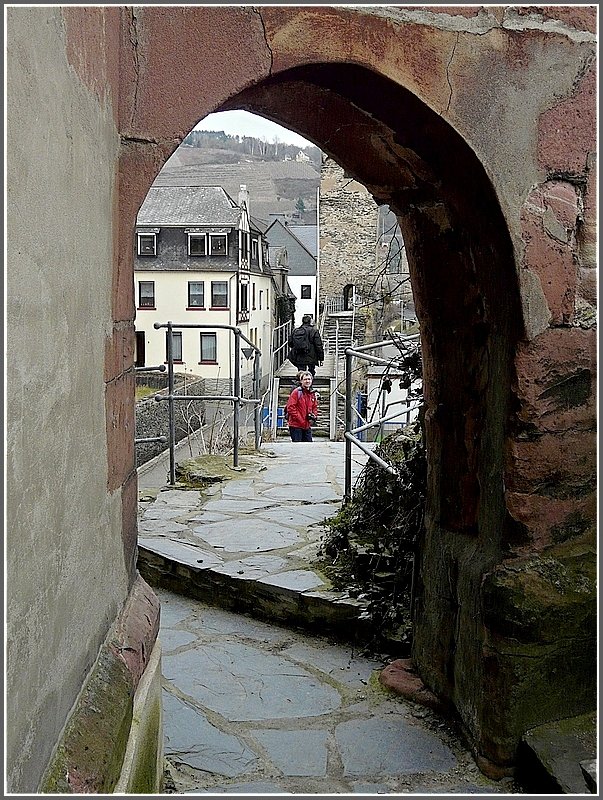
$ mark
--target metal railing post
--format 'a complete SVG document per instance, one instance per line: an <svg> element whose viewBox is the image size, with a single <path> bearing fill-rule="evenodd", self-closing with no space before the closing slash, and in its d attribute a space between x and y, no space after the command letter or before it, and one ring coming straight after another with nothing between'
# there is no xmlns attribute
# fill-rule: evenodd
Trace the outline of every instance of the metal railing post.
<svg viewBox="0 0 603 800"><path fill-rule="evenodd" d="M260 354L256 351L254 355L253 376L253 398L259 400L260 398ZM254 413L255 447L258 451L261 441L261 409L259 401L255 406Z"/></svg>
<svg viewBox="0 0 603 800"><path fill-rule="evenodd" d="M346 433L345 440L345 480L343 504L345 504L351 500L351 465L351 456L352 444L348 437L352 427L352 401L351 397L352 391L352 355L346 348L345 355L345 383L346 387L345 418L345 429Z"/></svg>
<svg viewBox="0 0 603 800"><path fill-rule="evenodd" d="M239 432L239 419L241 383L240 368L240 340L241 332L237 327L234 332L235 334L235 353L234 376L234 393L235 399L233 403L233 466L238 468Z"/></svg>
<svg viewBox="0 0 603 800"><path fill-rule="evenodd" d="M173 353L173 345L172 322L168 320L167 327L167 348L168 370L168 410L169 432L169 453L170 475L170 485L175 486L175 424L174 401L173 397L174 393L174 376Z"/></svg>

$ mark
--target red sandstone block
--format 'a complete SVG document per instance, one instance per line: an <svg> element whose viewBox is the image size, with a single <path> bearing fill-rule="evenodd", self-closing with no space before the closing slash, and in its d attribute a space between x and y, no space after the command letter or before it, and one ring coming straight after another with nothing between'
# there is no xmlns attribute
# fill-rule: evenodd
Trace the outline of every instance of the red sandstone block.
<svg viewBox="0 0 603 800"><path fill-rule="evenodd" d="M152 589L141 576L137 575L120 616L116 622L114 634L109 644L109 648L127 667L133 678L134 687L137 686L147 664L159 631L160 613L160 605L159 600Z"/></svg>
<svg viewBox="0 0 603 800"><path fill-rule="evenodd" d="M121 492L122 510L122 537L124 561L127 573L133 578L136 574L137 562L137 548L138 532L137 521L138 499L138 476L136 471L134 470L122 486Z"/></svg>
<svg viewBox="0 0 603 800"><path fill-rule="evenodd" d="M531 341L519 344L515 359L516 379L514 389L520 405L517 416L520 421L537 432L551 432L575 429L594 431L596 424L597 413L596 402L596 331L577 328L557 328L547 330Z"/></svg>
<svg viewBox="0 0 603 800"><path fill-rule="evenodd" d="M570 431L561 435L544 434L534 441L513 441L509 443L506 458L506 485L508 490L516 492L545 492L551 496L568 495L577 496L594 488L597 449L595 431Z"/></svg>
<svg viewBox="0 0 603 800"><path fill-rule="evenodd" d="M228 98L238 93L252 81L268 77L271 66L271 53L266 41L260 13L252 7L170 6L146 6L128 9L127 25L122 41L122 60L131 71L130 94L123 98L120 110L120 127L123 133L136 138L173 141L174 147L188 134L195 124Z"/></svg>
<svg viewBox="0 0 603 800"><path fill-rule="evenodd" d="M107 435L108 479L108 487L111 492L123 485L135 469L134 458L135 414L135 387L134 372L120 376L106 385L105 394L106 427Z"/></svg>
<svg viewBox="0 0 603 800"><path fill-rule="evenodd" d="M560 182L548 182L530 193L521 211L522 237L525 243L523 265L538 275L548 305L552 315L552 324L569 323L573 318L577 277L577 255L576 232L579 215L579 198L573 186Z"/></svg>
<svg viewBox="0 0 603 800"><path fill-rule="evenodd" d="M596 67L594 63L578 83L574 94L560 102L542 114L539 121L538 158L541 167L547 172L565 172L575 175L584 175L589 154L596 152Z"/></svg>
<svg viewBox="0 0 603 800"><path fill-rule="evenodd" d="M105 351L105 382L109 382L126 371L132 368L134 361L134 325L132 321L114 325L112 336L106 340Z"/></svg>
<svg viewBox="0 0 603 800"><path fill-rule="evenodd" d="M439 712L444 712L444 706L437 696L427 689L418 675L415 671L412 659L397 659L383 669L379 676L380 683L396 693L410 700Z"/></svg>
<svg viewBox="0 0 603 800"><path fill-rule="evenodd" d="M597 496L595 491L579 499L570 498L563 499L511 492L506 492L505 496L506 506L512 518L524 527L528 539L524 546L529 550L539 550L547 546L581 535L596 523Z"/></svg>

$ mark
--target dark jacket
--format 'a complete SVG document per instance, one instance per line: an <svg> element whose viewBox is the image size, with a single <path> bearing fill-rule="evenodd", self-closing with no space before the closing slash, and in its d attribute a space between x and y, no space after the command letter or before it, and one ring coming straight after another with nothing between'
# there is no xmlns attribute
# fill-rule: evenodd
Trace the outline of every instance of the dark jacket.
<svg viewBox="0 0 603 800"><path fill-rule="evenodd" d="M318 407L315 393L301 387L296 387L291 393L285 407L285 415L290 427L306 429L311 428L311 422L308 417L308 413L318 417Z"/></svg>
<svg viewBox="0 0 603 800"><path fill-rule="evenodd" d="M298 327L308 329L309 349L306 354L298 352L293 348L293 331L288 340L289 350L288 359L297 366L303 367L310 364L315 365L324 360L324 349L322 340L318 329L308 323Z"/></svg>

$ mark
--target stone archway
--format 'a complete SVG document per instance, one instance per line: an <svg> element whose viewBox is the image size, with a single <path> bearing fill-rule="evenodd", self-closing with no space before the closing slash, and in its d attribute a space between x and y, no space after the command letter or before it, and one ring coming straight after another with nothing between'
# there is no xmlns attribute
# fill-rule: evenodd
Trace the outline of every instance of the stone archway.
<svg viewBox="0 0 603 800"><path fill-rule="evenodd" d="M543 21L507 9L346 9L333 7L161 8L123 9L122 45L119 274L130 280L131 236L136 211L161 165L197 121L211 111L240 107L268 116L313 140L397 213L407 246L424 352L429 495L414 656L424 682L457 709L483 763L502 768L512 764L519 737L532 724L587 709L594 686L588 651L577 680L568 675L558 683L556 704L546 703L547 686L542 684L538 702L524 705L540 668L533 655L547 656L539 632L510 658L507 645L516 638L517 627L507 628L494 599L516 589L496 582L512 559L537 558L522 573L528 576L544 549L587 533L594 525L594 334L575 310L593 302L588 251L592 244L593 142L564 129L564 153L552 146L551 125L560 125L559 97L592 115L593 43L590 37L551 32ZM567 9L559 13L564 25L586 34L593 21ZM545 461L556 449L579 456L571 469L559 455ZM582 207L590 207L587 226L579 222ZM567 386L578 388L577 399L567 399ZM518 610L513 597L503 614ZM556 658L567 650L567 643L555 649ZM123 285L124 310L130 293Z"/></svg>

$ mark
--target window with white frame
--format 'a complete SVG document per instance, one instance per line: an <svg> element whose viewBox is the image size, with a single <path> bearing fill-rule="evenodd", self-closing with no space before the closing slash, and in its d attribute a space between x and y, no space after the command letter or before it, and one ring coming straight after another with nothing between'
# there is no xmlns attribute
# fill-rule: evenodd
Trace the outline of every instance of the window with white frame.
<svg viewBox="0 0 603 800"><path fill-rule="evenodd" d="M172 357L174 362L182 362L183 358L182 349L182 332L178 332L172 331ZM166 331L166 361L168 361L168 334Z"/></svg>
<svg viewBox="0 0 603 800"><path fill-rule="evenodd" d="M204 307L204 282L188 282L188 308L200 308Z"/></svg>
<svg viewBox="0 0 603 800"><path fill-rule="evenodd" d="M241 284L240 291L240 311L245 312L249 310L248 299L248 284Z"/></svg>
<svg viewBox="0 0 603 800"><path fill-rule="evenodd" d="M202 257L207 255L207 235L204 233L196 233L194 234L188 233L188 255L192 257Z"/></svg>
<svg viewBox="0 0 603 800"><path fill-rule="evenodd" d="M200 333L200 363L217 363L217 335L214 333Z"/></svg>
<svg viewBox="0 0 603 800"><path fill-rule="evenodd" d="M210 256L227 256L227 238L226 234L209 234L210 242Z"/></svg>
<svg viewBox="0 0 603 800"><path fill-rule="evenodd" d="M252 238L251 243L251 255L252 259L257 260L258 258L258 241L256 238Z"/></svg>
<svg viewBox="0 0 603 800"><path fill-rule="evenodd" d="M252 310L256 310L256 284L252 282Z"/></svg>
<svg viewBox="0 0 603 800"><path fill-rule="evenodd" d="M138 286L138 308L155 308L155 281L139 281Z"/></svg>
<svg viewBox="0 0 603 800"><path fill-rule="evenodd" d="M260 290L259 293L259 310L262 310L263 290Z"/></svg>
<svg viewBox="0 0 603 800"><path fill-rule="evenodd" d="M228 308L228 283L225 281L212 281L211 286L211 308Z"/></svg>
<svg viewBox="0 0 603 800"><path fill-rule="evenodd" d="M137 250L138 256L156 256L156 232L148 232L146 233L138 233L137 236L138 246Z"/></svg>
<svg viewBox="0 0 603 800"><path fill-rule="evenodd" d="M311 285L301 285L301 299L311 299L312 295L312 289Z"/></svg>

